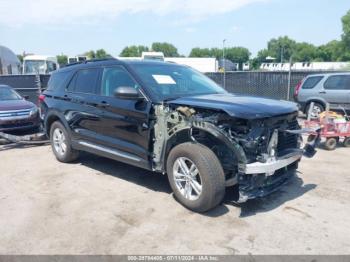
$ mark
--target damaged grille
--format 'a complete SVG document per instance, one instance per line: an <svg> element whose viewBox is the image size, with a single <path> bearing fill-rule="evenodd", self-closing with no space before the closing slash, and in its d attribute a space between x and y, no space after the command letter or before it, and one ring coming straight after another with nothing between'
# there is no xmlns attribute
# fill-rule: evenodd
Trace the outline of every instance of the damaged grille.
<svg viewBox="0 0 350 262"><path fill-rule="evenodd" d="M298 135L294 134L286 133L288 132L279 131L278 138L277 151L278 155L281 155L285 150L298 147ZM295 130L299 129L299 125L297 119L295 119L290 122L288 122L287 130Z"/></svg>

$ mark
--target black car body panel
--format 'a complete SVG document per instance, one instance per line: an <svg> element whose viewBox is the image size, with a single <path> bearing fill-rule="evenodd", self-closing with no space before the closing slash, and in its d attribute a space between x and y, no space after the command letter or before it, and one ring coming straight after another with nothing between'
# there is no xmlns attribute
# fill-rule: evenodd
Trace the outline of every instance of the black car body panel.
<svg viewBox="0 0 350 262"><path fill-rule="evenodd" d="M271 117L292 113L297 111L298 109L296 104L291 102L268 99L263 98L259 97L241 96L232 94L212 94L206 95L184 97L169 101L169 103L198 107L216 110L220 109L228 114L233 117L237 117L247 119L253 119Z"/></svg>

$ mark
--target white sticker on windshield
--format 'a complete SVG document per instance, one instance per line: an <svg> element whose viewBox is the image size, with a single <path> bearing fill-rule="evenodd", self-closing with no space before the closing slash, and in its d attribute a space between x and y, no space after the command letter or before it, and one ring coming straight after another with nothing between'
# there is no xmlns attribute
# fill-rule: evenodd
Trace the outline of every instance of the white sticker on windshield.
<svg viewBox="0 0 350 262"><path fill-rule="evenodd" d="M152 75L155 80L158 84L176 84L175 80L170 76L168 75Z"/></svg>

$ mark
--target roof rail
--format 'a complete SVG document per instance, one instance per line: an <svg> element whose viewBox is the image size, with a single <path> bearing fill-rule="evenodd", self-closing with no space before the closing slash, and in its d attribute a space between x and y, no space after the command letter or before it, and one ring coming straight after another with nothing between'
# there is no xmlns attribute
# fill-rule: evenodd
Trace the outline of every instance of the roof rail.
<svg viewBox="0 0 350 262"><path fill-rule="evenodd" d="M84 63L81 61L79 62L70 63L65 65L63 66L66 67L67 67L79 64L80 64Z"/></svg>
<svg viewBox="0 0 350 262"><path fill-rule="evenodd" d="M95 59L86 60L82 63L98 62L102 61L117 60L116 58L111 57L109 58Z"/></svg>
<svg viewBox="0 0 350 262"><path fill-rule="evenodd" d="M80 64L84 64L96 62L106 61L113 60L117 60L117 59L112 57L110 58L94 59L87 60L83 61L78 61L80 62L71 63L64 66L67 67Z"/></svg>

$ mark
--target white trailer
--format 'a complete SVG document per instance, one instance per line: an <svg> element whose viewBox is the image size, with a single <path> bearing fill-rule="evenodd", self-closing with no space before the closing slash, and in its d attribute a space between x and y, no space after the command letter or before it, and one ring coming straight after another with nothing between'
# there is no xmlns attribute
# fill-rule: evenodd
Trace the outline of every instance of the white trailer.
<svg viewBox="0 0 350 262"><path fill-rule="evenodd" d="M217 72L219 67L216 58L198 58L176 57L164 57L164 54L161 52L143 52L141 57L117 57L117 59L124 60L155 60L169 62L188 66L193 68L197 70L198 71L205 73L212 72Z"/></svg>
<svg viewBox="0 0 350 262"><path fill-rule="evenodd" d="M163 52L142 52L142 57L140 57L144 60L151 60L164 61L164 56Z"/></svg>
<svg viewBox="0 0 350 262"><path fill-rule="evenodd" d="M23 74L49 74L53 71L57 70L59 67L59 65L55 56L35 55L29 55L23 58Z"/></svg>
<svg viewBox="0 0 350 262"><path fill-rule="evenodd" d="M291 68L292 70L301 71L312 71L333 70L349 70L350 68L350 62L295 62L297 63L293 63ZM267 71L289 71L290 67L290 63L262 63L260 67L260 70Z"/></svg>
<svg viewBox="0 0 350 262"><path fill-rule="evenodd" d="M218 61L214 58L191 58L171 57L165 57L163 61L175 63L183 65L186 65L195 69L198 71L205 73L213 72L217 72L218 70Z"/></svg>
<svg viewBox="0 0 350 262"><path fill-rule="evenodd" d="M88 60L87 56L83 56L79 55L81 56L71 56L67 58L67 64L70 64L79 62L83 62Z"/></svg>

